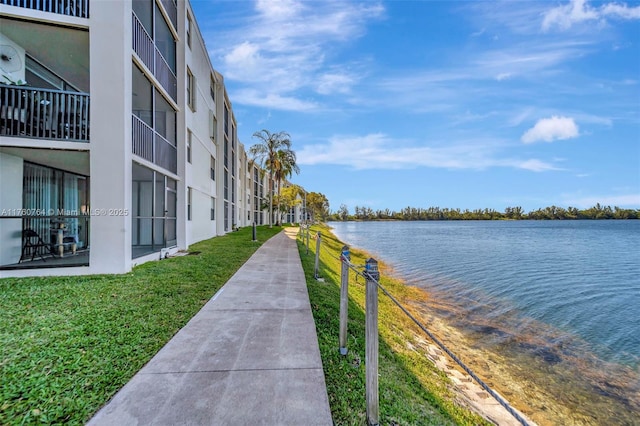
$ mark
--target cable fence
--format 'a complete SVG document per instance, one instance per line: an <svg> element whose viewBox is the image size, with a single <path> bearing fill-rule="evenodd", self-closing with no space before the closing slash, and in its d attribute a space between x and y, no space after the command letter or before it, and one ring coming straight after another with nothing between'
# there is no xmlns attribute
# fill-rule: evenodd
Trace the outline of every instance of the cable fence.
<svg viewBox="0 0 640 426"><path fill-rule="evenodd" d="M342 355L346 355L348 351L347 346L348 288L350 270L355 273L356 281L358 277L364 278L366 284L365 303L365 343L366 387L367 421L369 425L377 425L379 421L378 376L378 288L386 296L434 343L444 352L511 415L524 426L529 426L528 421L503 398L488 385L476 374L420 321L412 314L379 282L380 278L377 261L372 258L368 259L363 266L351 263L349 247L345 245L339 256L329 255L341 263L340 320L339 350ZM310 237L310 226L301 225L299 235L304 244L306 238L307 255L309 252L310 238L316 239L314 274L316 280L323 281L319 274L320 254L322 243L322 234L318 231L315 236Z"/></svg>

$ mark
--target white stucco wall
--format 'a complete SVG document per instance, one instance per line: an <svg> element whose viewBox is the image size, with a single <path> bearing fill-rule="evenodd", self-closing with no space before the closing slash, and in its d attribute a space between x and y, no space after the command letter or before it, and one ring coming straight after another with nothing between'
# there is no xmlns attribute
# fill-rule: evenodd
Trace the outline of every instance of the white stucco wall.
<svg viewBox="0 0 640 426"><path fill-rule="evenodd" d="M91 175L91 209L95 214L91 216L90 253L90 268L93 273L124 273L131 268L131 182L132 178L131 127L132 60L130 55L122 52L131 52L131 2L110 2L98 1L91 3L90 33L91 115L90 167Z"/></svg>
<svg viewBox="0 0 640 426"><path fill-rule="evenodd" d="M212 72L212 68L206 47L203 41L193 14L191 14L193 20L191 47L184 47L185 63L195 78L196 83L195 98L195 111L185 105L184 109L185 113L185 139L188 130L192 131L192 162L186 166L184 186L192 188L192 219L186 223L187 245L219 235L216 228L223 218L220 214L222 210L221 195L218 182L221 178L220 166L222 162L218 148L211 136L211 116L217 116L216 105L219 96L216 92L216 100L212 99L210 92ZM216 220L210 221L211 196L216 198ZM212 155L216 160L216 181L210 179L210 168ZM217 119L219 128L222 120L218 115ZM186 216L186 203L184 209Z"/></svg>
<svg viewBox="0 0 640 426"><path fill-rule="evenodd" d="M2 153L0 151L0 265L12 264L18 262L21 255L22 239L21 235L22 225L22 219L8 219L7 216L18 216L22 207L23 159L19 157Z"/></svg>

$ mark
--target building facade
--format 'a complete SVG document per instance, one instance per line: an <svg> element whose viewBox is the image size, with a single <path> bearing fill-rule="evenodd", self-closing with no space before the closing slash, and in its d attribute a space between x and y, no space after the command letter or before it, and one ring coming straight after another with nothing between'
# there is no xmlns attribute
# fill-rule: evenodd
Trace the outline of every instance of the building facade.
<svg viewBox="0 0 640 426"><path fill-rule="evenodd" d="M248 225L267 223L268 215L261 207L269 187L267 177L248 157L237 136L237 125L222 75L214 70L189 2L170 0L0 0L0 245L0 276L63 275L128 272L136 264L161 258L198 242Z"/></svg>

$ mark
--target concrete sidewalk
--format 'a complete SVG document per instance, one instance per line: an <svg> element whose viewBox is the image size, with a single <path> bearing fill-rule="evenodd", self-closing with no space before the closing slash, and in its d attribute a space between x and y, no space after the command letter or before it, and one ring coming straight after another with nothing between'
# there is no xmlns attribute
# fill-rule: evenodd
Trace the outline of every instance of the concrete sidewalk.
<svg viewBox="0 0 640 426"><path fill-rule="evenodd" d="M331 417L314 321L312 316L305 279L295 241L295 228L277 234L263 245L165 347L116 394L114 398L90 420L89 425L332 425Z"/></svg>

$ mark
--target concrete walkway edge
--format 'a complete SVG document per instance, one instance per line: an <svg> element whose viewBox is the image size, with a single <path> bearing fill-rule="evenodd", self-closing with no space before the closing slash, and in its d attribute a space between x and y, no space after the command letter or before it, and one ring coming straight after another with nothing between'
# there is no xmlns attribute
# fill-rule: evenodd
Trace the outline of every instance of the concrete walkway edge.
<svg viewBox="0 0 640 426"><path fill-rule="evenodd" d="M304 275L295 239L296 228L289 228L266 241L218 292L156 355L145 367L141 370L89 421L91 425L333 425L331 416L315 327Z"/></svg>

